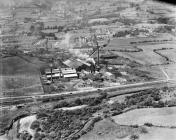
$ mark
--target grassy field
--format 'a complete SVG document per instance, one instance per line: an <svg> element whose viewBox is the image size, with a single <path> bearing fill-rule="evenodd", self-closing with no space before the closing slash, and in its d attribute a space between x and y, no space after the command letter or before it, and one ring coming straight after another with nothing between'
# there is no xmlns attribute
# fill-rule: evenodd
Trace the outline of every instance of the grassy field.
<svg viewBox="0 0 176 140"><path fill-rule="evenodd" d="M169 48L176 47L172 44L158 44L156 45L150 45L138 46L138 48L144 50L140 52L115 52L119 55L121 55L135 61L144 65L153 65L162 64L166 63L166 59L153 51L156 49L156 50L164 48ZM166 51L165 49L164 51ZM171 51L170 49L169 51Z"/></svg>
<svg viewBox="0 0 176 140"><path fill-rule="evenodd" d="M149 108L139 109L133 110L123 114L112 117L116 123L127 126L132 125L139 125L146 128L146 133L144 134L138 133L139 138L137 139L140 140L165 140L176 139L176 137L175 128L170 128L176 126L176 117L175 119L176 111L176 107L169 107L165 108ZM150 123L155 126L149 127L142 126L146 123ZM129 136L123 139L124 140L130 140L130 138Z"/></svg>
<svg viewBox="0 0 176 140"><path fill-rule="evenodd" d="M170 79L176 80L176 64L171 64L169 65L165 65L161 66L165 71Z"/></svg>
<svg viewBox="0 0 176 140"><path fill-rule="evenodd" d="M0 88L1 88L4 95L2 96L13 96L28 95L32 93L39 94L43 93L43 90L41 85L40 76L40 66L43 63L33 58L27 57L22 58L15 56L13 57L11 57L3 58L0 62L2 65L2 67L0 67Z"/></svg>
<svg viewBox="0 0 176 140"><path fill-rule="evenodd" d="M143 125L145 123L152 123L153 125L162 126L176 126L176 116L175 118L176 112L176 107L171 107L169 108L149 108L139 109L133 110L123 114L116 116L113 117L113 118L117 124L118 123L124 125L136 125L134 124Z"/></svg>
<svg viewBox="0 0 176 140"><path fill-rule="evenodd" d="M143 51L141 52L124 52L123 55L124 55L131 60L133 60L140 63L144 65L154 65L161 64L165 63L165 59L152 51Z"/></svg>
<svg viewBox="0 0 176 140"><path fill-rule="evenodd" d="M176 57L175 52L176 54L175 50L172 49L161 51L157 49L170 48L176 48L176 45L173 43L168 43L162 44L160 43L156 44L144 43L140 45L137 45L137 48L133 47L135 45L130 44L130 42L136 42L140 41L140 37L138 40L138 37L135 41L135 39L125 39L127 40L122 39L118 39L112 40L108 46L109 47L103 48L106 50L114 50L114 53L120 56L122 56L128 58L137 62L144 65L155 65L162 64L166 63L166 58L154 52L154 50L156 50L160 52L165 56L169 58L170 60L175 61L176 61ZM117 51L119 50L124 50L123 52ZM129 51L137 51L135 52L128 52ZM143 51L138 51L141 50ZM125 50L126 52L124 52ZM149 39L150 41L150 38Z"/></svg>
<svg viewBox="0 0 176 140"><path fill-rule="evenodd" d="M171 61L176 62L176 48L174 49L166 50L162 50L158 52L165 56L169 58Z"/></svg>
<svg viewBox="0 0 176 140"><path fill-rule="evenodd" d="M101 121L97 123L96 123L92 131L89 132L78 140L123 140L128 136L132 134L137 133L140 131L140 128L134 128L127 126L121 126L115 123L108 119L105 119Z"/></svg>
<svg viewBox="0 0 176 140"><path fill-rule="evenodd" d="M176 139L176 135L175 131L176 131L175 129L163 128L148 128L148 133L144 135L140 135L138 140L174 140Z"/></svg>
<svg viewBox="0 0 176 140"><path fill-rule="evenodd" d="M141 67L137 69L144 71L149 71L150 72L150 76L156 79L162 80L167 78L166 77L163 73L160 67L156 66L151 66L147 67Z"/></svg>
<svg viewBox="0 0 176 140"><path fill-rule="evenodd" d="M116 50L125 49L129 49L135 51L136 49L132 47L130 43L132 40L133 39L115 39L111 41L110 41L109 45L105 48L103 49L107 50L111 49Z"/></svg>
<svg viewBox="0 0 176 140"><path fill-rule="evenodd" d="M140 48L144 50L145 51L151 51L155 49L169 48L176 48L176 47L175 43L167 43L163 44L158 44L146 45L142 45L137 47Z"/></svg>

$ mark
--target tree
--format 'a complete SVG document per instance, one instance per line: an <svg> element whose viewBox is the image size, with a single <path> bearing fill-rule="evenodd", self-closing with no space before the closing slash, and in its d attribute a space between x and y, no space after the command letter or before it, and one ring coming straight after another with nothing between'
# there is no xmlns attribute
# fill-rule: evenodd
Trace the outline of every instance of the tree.
<svg viewBox="0 0 176 140"><path fill-rule="evenodd" d="M78 97L75 101L76 106L77 105L81 105L82 103L81 99L79 98Z"/></svg>
<svg viewBox="0 0 176 140"><path fill-rule="evenodd" d="M168 24L168 23L170 19L166 17L160 17L157 19L158 23L164 24Z"/></svg>
<svg viewBox="0 0 176 140"><path fill-rule="evenodd" d="M154 125L151 123L144 123L145 126L152 127Z"/></svg>
<svg viewBox="0 0 176 140"><path fill-rule="evenodd" d="M135 134L131 135L130 138L131 140L135 140L139 139L139 135Z"/></svg>
<svg viewBox="0 0 176 140"><path fill-rule="evenodd" d="M144 127L142 127L140 131L140 132L144 134L148 133L147 129Z"/></svg>
<svg viewBox="0 0 176 140"><path fill-rule="evenodd" d="M94 106L100 104L102 101L102 99L97 97L98 98L96 98L92 100L91 100L89 105L92 106Z"/></svg>
<svg viewBox="0 0 176 140"><path fill-rule="evenodd" d="M160 94L159 93L158 93L151 94L151 98L152 96L155 101L159 101L161 98Z"/></svg>
<svg viewBox="0 0 176 140"><path fill-rule="evenodd" d="M35 121L31 124L30 128L34 130L40 127L40 122L36 120L37 121Z"/></svg>
<svg viewBox="0 0 176 140"><path fill-rule="evenodd" d="M34 25L31 25L30 30L31 33L33 33L35 29Z"/></svg>
<svg viewBox="0 0 176 140"><path fill-rule="evenodd" d="M152 97L148 97L144 102L144 106L152 106L153 100L153 98Z"/></svg>

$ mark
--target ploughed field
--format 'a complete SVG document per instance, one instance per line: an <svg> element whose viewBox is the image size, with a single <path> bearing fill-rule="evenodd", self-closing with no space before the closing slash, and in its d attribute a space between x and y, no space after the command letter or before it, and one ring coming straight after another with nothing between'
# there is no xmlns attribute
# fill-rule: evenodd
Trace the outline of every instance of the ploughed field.
<svg viewBox="0 0 176 140"><path fill-rule="evenodd" d="M31 61L27 61L26 57L25 59L24 59L17 56L12 56L14 57L7 57L0 60L1 65L0 70L0 87L2 92L0 95L3 96L16 96L27 95L31 95L31 93L38 94L44 93L43 92L43 91L40 79L40 73L39 68L37 64L40 62L35 60L35 63L32 62L34 62L32 58L27 58Z"/></svg>

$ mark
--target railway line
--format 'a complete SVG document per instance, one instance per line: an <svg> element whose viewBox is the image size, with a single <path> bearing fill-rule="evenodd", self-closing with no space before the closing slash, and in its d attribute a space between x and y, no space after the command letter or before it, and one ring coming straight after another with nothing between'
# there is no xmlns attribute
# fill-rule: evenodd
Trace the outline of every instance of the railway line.
<svg viewBox="0 0 176 140"><path fill-rule="evenodd" d="M64 97L64 98L69 97L76 97L83 96L92 95L99 92L103 91L107 92L109 96L117 96L127 94L132 94L136 92L148 89L155 88L160 88L166 86L174 86L176 85L176 81L169 79L166 80L162 80L154 81L139 83L131 84L116 86L99 88L88 90L77 91L69 92L57 93L53 94L35 95L27 96L9 97L1 97L0 99L1 107L4 104L10 104L15 102L16 101L20 101L25 103L29 103L34 102L48 100L48 101L57 100L57 98Z"/></svg>

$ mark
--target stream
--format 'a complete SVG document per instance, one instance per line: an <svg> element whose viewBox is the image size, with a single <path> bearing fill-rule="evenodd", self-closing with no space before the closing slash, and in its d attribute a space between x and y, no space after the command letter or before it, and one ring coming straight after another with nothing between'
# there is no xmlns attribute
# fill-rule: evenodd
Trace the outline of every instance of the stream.
<svg viewBox="0 0 176 140"><path fill-rule="evenodd" d="M32 116L28 116L20 119L14 122L12 128L5 134L0 136L0 140L19 140L21 139L17 137L18 134L21 133L19 134L27 132L28 133L32 136L32 139L30 140L34 140L33 139L35 132L35 130L30 129L31 124L36 120L36 115L30 115Z"/></svg>

